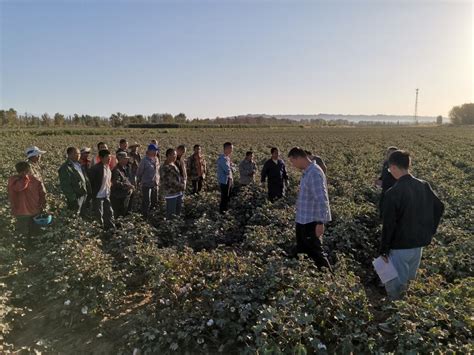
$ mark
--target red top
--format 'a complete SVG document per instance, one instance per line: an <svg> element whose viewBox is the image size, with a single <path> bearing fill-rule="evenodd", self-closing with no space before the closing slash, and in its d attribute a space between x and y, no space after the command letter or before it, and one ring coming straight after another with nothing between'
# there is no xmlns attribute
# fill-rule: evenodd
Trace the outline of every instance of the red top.
<svg viewBox="0 0 474 355"><path fill-rule="evenodd" d="M8 195L11 207L12 214L15 216L33 216L39 214L46 205L45 192L44 186L37 178L32 175L22 176L16 175L10 177L8 181Z"/></svg>

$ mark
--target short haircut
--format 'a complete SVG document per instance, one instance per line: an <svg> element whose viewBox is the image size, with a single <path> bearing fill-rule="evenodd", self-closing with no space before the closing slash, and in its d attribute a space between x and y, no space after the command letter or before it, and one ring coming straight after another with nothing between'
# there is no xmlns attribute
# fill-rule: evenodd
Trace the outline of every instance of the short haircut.
<svg viewBox="0 0 474 355"><path fill-rule="evenodd" d="M193 150L194 150L201 147L199 144L195 144L193 148Z"/></svg>
<svg viewBox="0 0 474 355"><path fill-rule="evenodd" d="M279 151L278 148L274 147L273 147L271 149L271 153L272 155L275 151Z"/></svg>
<svg viewBox="0 0 474 355"><path fill-rule="evenodd" d="M99 153L98 152L100 158L104 158L105 157L108 155L110 155L110 151L106 149L102 149L104 150L100 150Z"/></svg>
<svg viewBox="0 0 474 355"><path fill-rule="evenodd" d="M253 155L253 151L247 151L246 154L247 157L251 155Z"/></svg>
<svg viewBox="0 0 474 355"><path fill-rule="evenodd" d="M228 148L232 146L232 143L230 142L226 142L223 144L223 148L225 149Z"/></svg>
<svg viewBox="0 0 474 355"><path fill-rule="evenodd" d="M124 139L120 139L119 144L126 143L127 143L127 140L123 138Z"/></svg>
<svg viewBox="0 0 474 355"><path fill-rule="evenodd" d="M105 145L105 143L103 142L99 142L97 145L97 149L99 149L101 145Z"/></svg>
<svg viewBox="0 0 474 355"><path fill-rule="evenodd" d="M410 167L410 163L411 161L409 152L400 150L395 150L390 156L388 160L388 162L389 166L394 165L401 169L407 169Z"/></svg>
<svg viewBox="0 0 474 355"><path fill-rule="evenodd" d="M172 155L175 151L175 149L171 148L170 148L166 150L166 157L168 157Z"/></svg>
<svg viewBox="0 0 474 355"><path fill-rule="evenodd" d="M67 155L71 155L70 154L77 151L77 148L72 146L70 147L68 147L66 151Z"/></svg>
<svg viewBox="0 0 474 355"><path fill-rule="evenodd" d="M183 144L182 144L178 146L177 149L178 150L185 150L186 148L187 147Z"/></svg>
<svg viewBox="0 0 474 355"><path fill-rule="evenodd" d="M296 158L300 157L305 158L308 156L305 150L299 147L294 147L289 151L288 156L290 158Z"/></svg>
<svg viewBox="0 0 474 355"><path fill-rule="evenodd" d="M31 167L29 163L25 161L21 161L17 163L16 162L15 168L17 172L18 173L20 174L24 172L29 171Z"/></svg>

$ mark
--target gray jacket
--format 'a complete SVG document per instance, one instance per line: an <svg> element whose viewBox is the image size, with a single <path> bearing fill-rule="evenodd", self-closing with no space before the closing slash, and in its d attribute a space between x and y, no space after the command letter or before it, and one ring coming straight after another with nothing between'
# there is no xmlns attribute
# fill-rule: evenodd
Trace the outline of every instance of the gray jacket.
<svg viewBox="0 0 474 355"><path fill-rule="evenodd" d="M245 159L239 164L240 182L241 184L246 185L250 184L250 183L254 182L255 176L255 174L257 170L257 166L255 162Z"/></svg>

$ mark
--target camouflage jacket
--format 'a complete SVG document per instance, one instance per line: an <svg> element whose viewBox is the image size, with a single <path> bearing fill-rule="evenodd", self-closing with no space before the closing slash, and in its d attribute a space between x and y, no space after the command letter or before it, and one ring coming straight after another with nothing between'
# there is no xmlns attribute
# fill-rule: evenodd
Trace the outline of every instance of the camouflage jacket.
<svg viewBox="0 0 474 355"><path fill-rule="evenodd" d="M169 196L176 195L183 192L185 187L184 181L179 171L178 167L174 164L168 164L165 162L160 169L160 187L165 197Z"/></svg>

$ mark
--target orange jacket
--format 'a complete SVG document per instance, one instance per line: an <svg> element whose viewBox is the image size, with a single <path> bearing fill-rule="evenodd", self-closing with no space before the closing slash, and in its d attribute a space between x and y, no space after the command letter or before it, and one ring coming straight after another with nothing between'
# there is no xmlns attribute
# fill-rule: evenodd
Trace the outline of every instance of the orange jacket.
<svg viewBox="0 0 474 355"><path fill-rule="evenodd" d="M22 176L16 175L10 177L8 181L8 195L11 207L12 215L15 216L33 216L39 214L46 205L45 192L44 186L37 178L32 175Z"/></svg>

